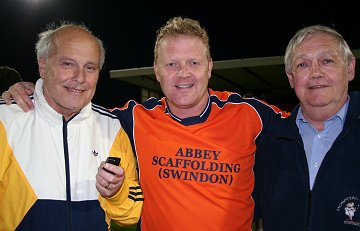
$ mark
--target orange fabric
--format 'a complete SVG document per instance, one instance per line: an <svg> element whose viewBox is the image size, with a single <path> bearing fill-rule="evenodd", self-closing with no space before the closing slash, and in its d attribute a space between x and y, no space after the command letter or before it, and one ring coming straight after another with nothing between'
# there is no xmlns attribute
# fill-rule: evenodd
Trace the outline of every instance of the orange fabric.
<svg viewBox="0 0 360 231"><path fill-rule="evenodd" d="M254 107L244 102L228 103L222 107L214 103L211 104L211 113L205 122L187 126L180 123L168 114L164 113L166 104L162 98L162 104L150 109L145 109L141 104L134 107L133 114L134 129L133 134L135 147L139 164L140 182L145 198L142 216L142 230L146 231L155 230L223 230L234 231L251 230L254 203L251 195L254 184L253 166L256 149L255 140L262 128L262 120ZM218 99L227 101L230 93L222 93L216 92Z"/></svg>

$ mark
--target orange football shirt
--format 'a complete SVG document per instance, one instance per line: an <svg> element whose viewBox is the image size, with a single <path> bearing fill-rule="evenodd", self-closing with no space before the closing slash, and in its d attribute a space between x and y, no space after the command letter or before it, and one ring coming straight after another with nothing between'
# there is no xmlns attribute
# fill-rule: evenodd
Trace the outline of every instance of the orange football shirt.
<svg viewBox="0 0 360 231"><path fill-rule="evenodd" d="M122 125L130 137L138 162L140 183L144 196L144 201L141 219L141 230L146 231L183 231L204 230L251 231L254 203L251 196L254 185L254 178L253 169L256 146L255 141L264 127L271 125L271 120L282 117L281 113L263 102L253 99L243 99L239 94L228 92L217 92L209 89L209 97L208 106L200 116L183 119L178 118L170 113L167 107L165 97L159 100L154 98L150 99L141 105L131 100L125 107L112 111L121 118Z"/></svg>

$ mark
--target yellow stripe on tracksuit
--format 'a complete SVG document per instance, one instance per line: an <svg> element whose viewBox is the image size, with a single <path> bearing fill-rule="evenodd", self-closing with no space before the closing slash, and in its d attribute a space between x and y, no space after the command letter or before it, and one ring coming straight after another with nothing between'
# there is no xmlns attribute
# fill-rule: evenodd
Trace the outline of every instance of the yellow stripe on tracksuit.
<svg viewBox="0 0 360 231"><path fill-rule="evenodd" d="M0 199L0 221L0 231L6 231L15 230L28 211L33 205L37 199L37 196L36 196L13 154L13 152L8 143L6 138L6 132L2 123L0 121Z"/></svg>

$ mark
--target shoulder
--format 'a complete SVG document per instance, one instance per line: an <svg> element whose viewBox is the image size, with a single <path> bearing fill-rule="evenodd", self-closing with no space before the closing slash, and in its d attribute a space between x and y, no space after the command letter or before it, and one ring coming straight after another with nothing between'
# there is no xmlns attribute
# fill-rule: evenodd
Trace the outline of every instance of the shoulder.
<svg viewBox="0 0 360 231"><path fill-rule="evenodd" d="M242 106L240 107L246 106L251 108L257 111L262 112L278 114L283 118L287 117L291 114L289 112L283 111L275 105L271 105L264 101L256 98L246 98L240 95L239 93L227 91L214 91L210 89L209 91L210 97L212 103L216 103L219 106L223 106L227 104L231 104L237 106Z"/></svg>
<svg viewBox="0 0 360 231"><path fill-rule="evenodd" d="M350 102L353 101L357 102L360 101L360 91L351 91L350 93L349 91L350 101Z"/></svg>
<svg viewBox="0 0 360 231"><path fill-rule="evenodd" d="M109 110L101 106L94 104L92 104L91 107L93 113L96 121L98 121L99 125L101 125L101 127L106 128L117 130L121 127L119 119L116 115L112 114Z"/></svg>
<svg viewBox="0 0 360 231"><path fill-rule="evenodd" d="M117 119L116 115L112 114L109 110L103 107L96 104L94 104L92 103L91 107L93 112L100 117L111 120L116 119Z"/></svg>
<svg viewBox="0 0 360 231"><path fill-rule="evenodd" d="M112 109L111 108L111 112L117 115L120 114L126 114L131 112L136 109L136 110L140 109L151 110L160 105L163 105L165 101L165 98L159 99L152 97L143 102L144 103L140 103L134 100L130 100L122 107L116 107Z"/></svg>
<svg viewBox="0 0 360 231"><path fill-rule="evenodd" d="M2 123L10 125L10 124L14 124L14 122L18 124L24 124L30 117L30 116L34 114L34 110L31 110L27 112L25 112L15 103L10 104L12 105L7 105L4 103L0 102L0 120Z"/></svg>
<svg viewBox="0 0 360 231"><path fill-rule="evenodd" d="M5 104L4 100L0 99L0 112L2 115L7 114L11 114L15 115L17 114L19 115L27 113L25 112L14 102L13 103L9 105Z"/></svg>

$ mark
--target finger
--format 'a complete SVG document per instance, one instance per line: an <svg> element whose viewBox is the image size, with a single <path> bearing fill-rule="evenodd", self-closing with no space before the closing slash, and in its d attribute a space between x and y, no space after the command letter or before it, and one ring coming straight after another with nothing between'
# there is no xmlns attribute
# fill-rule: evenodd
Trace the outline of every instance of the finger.
<svg viewBox="0 0 360 231"><path fill-rule="evenodd" d="M106 171L103 170L101 166L101 164L98 168L98 173L96 175L96 182L100 184L99 185L103 187L107 186L107 184L109 181L110 180L106 178L109 176L106 175Z"/></svg>
<svg viewBox="0 0 360 231"><path fill-rule="evenodd" d="M20 107L20 108L26 112L33 108L33 105L29 96L26 90L26 86L28 85L28 82L20 82L11 86L8 91L11 96L16 102ZM29 90L31 90L30 87Z"/></svg>
<svg viewBox="0 0 360 231"><path fill-rule="evenodd" d="M100 173L99 172L96 176L96 188L103 197L108 197L112 194L111 190L112 186L111 182L109 182L100 175ZM100 169L99 171L101 171Z"/></svg>
<svg viewBox="0 0 360 231"><path fill-rule="evenodd" d="M122 167L114 165L109 163L106 163L103 165L104 169L105 169L110 172L114 174L114 175L118 177L122 177L124 174L124 169Z"/></svg>
<svg viewBox="0 0 360 231"><path fill-rule="evenodd" d="M100 167L99 165L97 176L96 174L96 179L99 184L103 187L107 189L109 188L109 184L115 184L119 181L115 175L111 173L109 173L104 167L103 169L104 165L105 162L101 162Z"/></svg>
<svg viewBox="0 0 360 231"><path fill-rule="evenodd" d="M5 91L1 94L3 95L1 96L3 100L4 100L7 105L10 105L12 101L10 95L11 94L7 91Z"/></svg>
<svg viewBox="0 0 360 231"><path fill-rule="evenodd" d="M35 90L35 85L33 83L29 82L25 82L21 84L24 88L19 88L18 90L22 99L25 103L29 109L33 109L34 107L33 102L32 102L30 97L29 96L33 94Z"/></svg>
<svg viewBox="0 0 360 231"><path fill-rule="evenodd" d="M102 185L98 182L96 182L96 188L100 194L101 196L106 197L109 195L109 190L107 189Z"/></svg>
<svg viewBox="0 0 360 231"><path fill-rule="evenodd" d="M25 86L26 90L30 92L32 94L35 90L35 85L33 83L29 82L25 82Z"/></svg>

